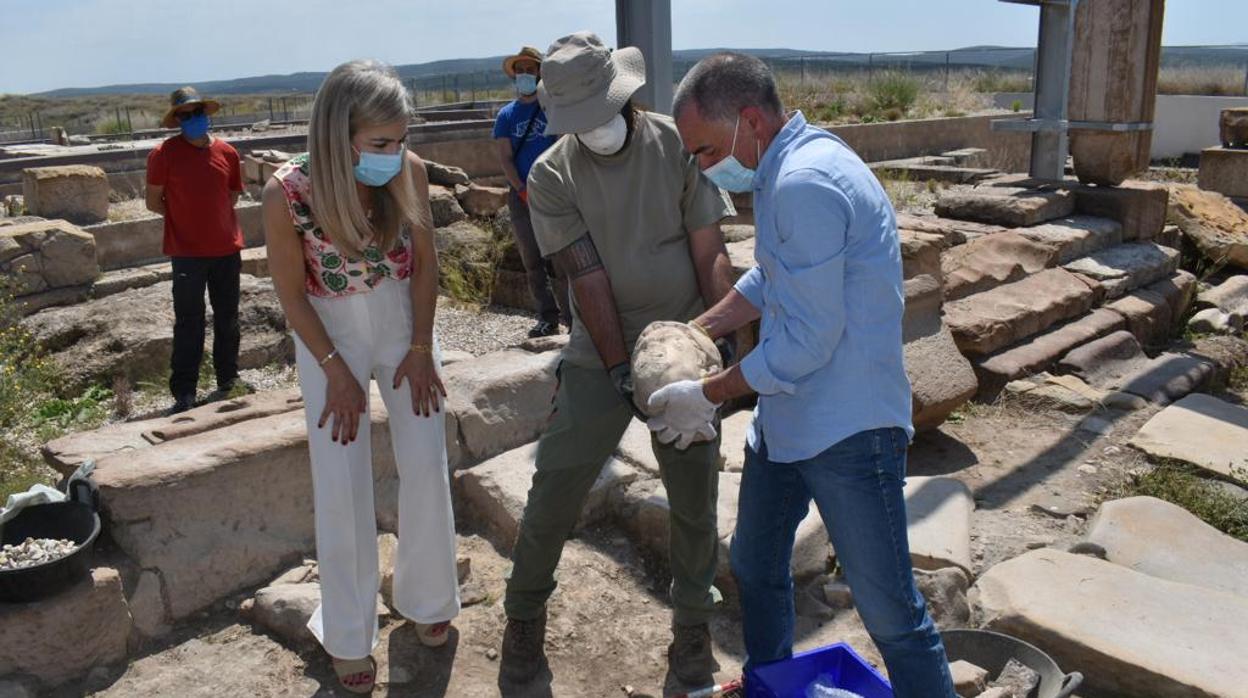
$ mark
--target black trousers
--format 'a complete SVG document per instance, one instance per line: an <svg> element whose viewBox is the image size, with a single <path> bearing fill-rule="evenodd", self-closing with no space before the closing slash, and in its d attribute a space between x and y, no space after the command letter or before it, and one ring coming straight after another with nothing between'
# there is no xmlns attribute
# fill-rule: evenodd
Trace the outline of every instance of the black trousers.
<svg viewBox="0 0 1248 698"><path fill-rule="evenodd" d="M194 395L197 386L205 339L205 289L212 307L214 335L212 357L218 387L226 386L237 379L240 341L239 315L241 256L237 253L224 257L172 257L174 310L175 318L169 387L173 396Z"/></svg>

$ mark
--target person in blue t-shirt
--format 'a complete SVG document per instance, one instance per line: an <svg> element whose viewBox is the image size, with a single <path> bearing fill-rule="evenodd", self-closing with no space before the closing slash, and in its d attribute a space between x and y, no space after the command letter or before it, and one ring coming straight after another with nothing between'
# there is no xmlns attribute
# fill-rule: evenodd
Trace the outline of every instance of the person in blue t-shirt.
<svg viewBox="0 0 1248 698"><path fill-rule="evenodd" d="M518 97L500 110L495 121L493 132L501 167L510 185L508 204L516 243L525 269L530 291L538 309L539 321L529 332L530 338L559 334L561 321L570 328L572 324L567 282L542 257L535 239L527 201L526 181L531 167L541 154L555 142L556 138L545 134L546 116L537 99L537 85L540 78L542 55L536 48L526 46L515 55L507 57L503 63L504 72L514 81Z"/></svg>

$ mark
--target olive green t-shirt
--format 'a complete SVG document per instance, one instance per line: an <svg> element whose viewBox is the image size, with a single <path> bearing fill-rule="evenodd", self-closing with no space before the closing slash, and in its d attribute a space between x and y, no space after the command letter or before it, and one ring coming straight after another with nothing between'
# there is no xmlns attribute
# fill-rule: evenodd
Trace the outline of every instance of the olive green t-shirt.
<svg viewBox="0 0 1248 698"><path fill-rule="evenodd" d="M622 151L610 156L596 155L571 134L563 137L537 160L530 172L527 184L532 223L542 255L549 257L587 234L591 237L609 278L629 354L642 330L652 321L689 321L705 309L690 252L688 234L736 213L729 199L701 173L693 156L685 152L671 117L642 111L630 139ZM589 367L603 366L573 298L574 329L563 358L572 364Z"/></svg>

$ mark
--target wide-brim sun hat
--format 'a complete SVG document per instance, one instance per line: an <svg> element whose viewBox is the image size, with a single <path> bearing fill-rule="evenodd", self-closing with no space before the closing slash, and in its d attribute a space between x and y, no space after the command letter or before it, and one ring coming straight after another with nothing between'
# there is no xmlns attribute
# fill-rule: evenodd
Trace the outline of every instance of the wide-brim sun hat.
<svg viewBox="0 0 1248 698"><path fill-rule="evenodd" d="M547 117L546 134L582 133L606 124L646 82L644 57L637 47L628 47L612 50L604 45L599 37L591 32L581 31L558 39L550 47L542 63L542 79L538 86L538 97Z"/></svg>
<svg viewBox="0 0 1248 698"><path fill-rule="evenodd" d="M164 128L176 128L180 125L176 118L178 112L202 106L206 114L211 115L216 113L220 108L220 103L212 99L203 99L193 87L187 86L174 91L170 97L170 106L160 121L160 125Z"/></svg>
<svg viewBox="0 0 1248 698"><path fill-rule="evenodd" d="M502 65L504 72L508 77L513 79L516 77L515 68L515 64L522 61L531 61L536 63L540 66L543 61L543 57L541 53L537 48L529 46L523 46L517 54L505 58Z"/></svg>

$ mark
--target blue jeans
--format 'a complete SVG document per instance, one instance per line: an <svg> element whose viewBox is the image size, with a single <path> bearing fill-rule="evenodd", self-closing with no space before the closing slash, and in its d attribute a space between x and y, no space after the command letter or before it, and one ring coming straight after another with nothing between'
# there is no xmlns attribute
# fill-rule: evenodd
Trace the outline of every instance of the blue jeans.
<svg viewBox="0 0 1248 698"><path fill-rule="evenodd" d="M954 698L954 691L943 645L913 579L907 536L907 522L903 494L908 438L901 428L883 428L856 433L809 460L792 463L769 462L765 442L757 453L747 447L739 499L738 521L731 547L731 566L739 588L748 667L784 659L792 655L794 621L794 587L790 567L796 529L807 513L812 497L819 509L862 620L885 661L897 698Z"/></svg>

